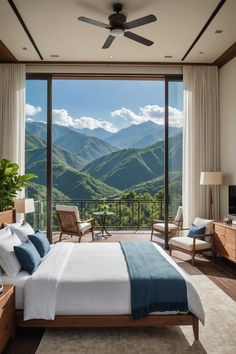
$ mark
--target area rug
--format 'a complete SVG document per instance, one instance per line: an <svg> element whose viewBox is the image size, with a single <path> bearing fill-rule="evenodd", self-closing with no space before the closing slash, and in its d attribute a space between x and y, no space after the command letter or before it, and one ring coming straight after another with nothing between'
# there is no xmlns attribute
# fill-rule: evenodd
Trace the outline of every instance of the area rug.
<svg viewBox="0 0 236 354"><path fill-rule="evenodd" d="M129 328L95 329L47 329L44 334L37 351L36 354L53 353L104 354L125 354L144 353L148 354L157 353L163 353L180 354L191 353L236 354L236 303L210 280L196 268L185 262L177 262L189 275L201 298L205 312L206 318L206 323L204 327L200 324L200 341L194 341L192 330L192 326L170 327L144 328L135 329Z"/></svg>

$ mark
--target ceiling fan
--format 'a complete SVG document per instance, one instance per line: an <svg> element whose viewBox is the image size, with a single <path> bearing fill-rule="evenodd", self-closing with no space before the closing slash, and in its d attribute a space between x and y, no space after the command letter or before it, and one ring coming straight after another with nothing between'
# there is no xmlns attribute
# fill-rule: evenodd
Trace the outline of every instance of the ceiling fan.
<svg viewBox="0 0 236 354"><path fill-rule="evenodd" d="M111 14L108 18L109 24L106 24L83 16L78 18L80 21L100 27L110 30L110 33L102 47L102 49L106 49L110 47L115 38L123 35L128 38L135 41L147 46L151 46L154 42L127 30L129 30L156 21L157 19L153 14L134 20L130 22L126 22L126 16L121 13L123 6L117 3L113 5L113 9L115 13Z"/></svg>

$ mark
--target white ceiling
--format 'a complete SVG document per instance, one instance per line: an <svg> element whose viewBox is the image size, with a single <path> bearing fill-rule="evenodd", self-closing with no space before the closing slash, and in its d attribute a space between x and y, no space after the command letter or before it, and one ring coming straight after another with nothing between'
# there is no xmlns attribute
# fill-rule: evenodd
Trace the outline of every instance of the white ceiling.
<svg viewBox="0 0 236 354"><path fill-rule="evenodd" d="M128 0L121 1L128 21L153 13L157 18L156 22L131 30L136 33L154 41L153 46L147 47L123 37L116 38L111 47L105 50L101 48L108 34L108 30L83 23L76 20L80 16L85 16L107 23L107 18L112 12L112 5L115 1L102 0L14 0L16 6L39 49L45 61L98 61L179 62L194 40L218 4L219 0ZM236 41L236 0L227 0L203 35L187 57L185 62L200 62L211 63L215 60L230 46ZM0 0L0 39L19 61L36 61L40 59L11 8L7 0ZM223 29L223 34L215 34L215 29ZM60 58L51 58L51 54L58 54ZM172 55L173 59L166 59L164 55ZM27 47L28 51L21 48Z"/></svg>

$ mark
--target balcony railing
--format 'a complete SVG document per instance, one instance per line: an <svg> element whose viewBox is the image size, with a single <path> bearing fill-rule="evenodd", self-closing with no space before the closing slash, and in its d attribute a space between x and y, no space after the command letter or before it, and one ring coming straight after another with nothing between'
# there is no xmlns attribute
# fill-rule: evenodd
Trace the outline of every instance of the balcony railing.
<svg viewBox="0 0 236 354"><path fill-rule="evenodd" d="M150 228L152 218L157 219L164 220L164 200L158 199L154 200L140 199L96 199L98 200L89 199L87 200L53 200L53 222L52 227L53 231L58 231L58 224L55 211L58 204L69 205L77 205L80 213L81 220L85 220L92 217L94 212L101 211L102 205L106 204L110 208L107 210L114 213L114 215L107 218L106 224L108 228L116 230L129 229L143 229ZM28 215L28 220L34 225L35 229L46 229L47 215L46 200L35 201L35 213L29 216ZM175 217L178 207L183 201L179 199L177 200L171 200L169 204L169 217ZM99 218L95 218L95 223L97 229L101 226Z"/></svg>

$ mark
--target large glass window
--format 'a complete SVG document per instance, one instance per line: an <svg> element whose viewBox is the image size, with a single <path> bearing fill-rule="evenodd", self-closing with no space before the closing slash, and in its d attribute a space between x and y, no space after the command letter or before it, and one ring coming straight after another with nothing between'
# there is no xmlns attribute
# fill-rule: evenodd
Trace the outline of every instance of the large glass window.
<svg viewBox="0 0 236 354"><path fill-rule="evenodd" d="M108 226L119 229L137 228L149 228L151 218L165 219L164 195L165 185L165 80L52 80L52 148L50 152L52 159L52 212L53 230L58 228L55 216L55 205L60 204L73 204L78 206L82 218L92 217L93 212L105 207L115 214L108 221ZM37 173L38 177L27 190L27 195L35 199L38 208L35 214L37 226L46 229L47 156L47 80L27 80L26 129L26 171ZM169 185L169 214L173 217L182 201L182 133L183 89L181 81L168 81L168 107Z"/></svg>

